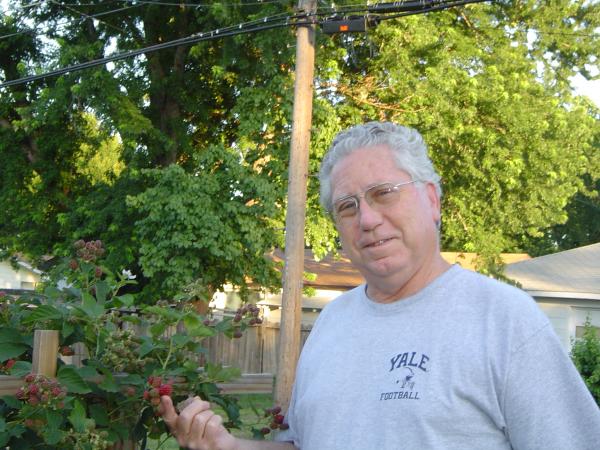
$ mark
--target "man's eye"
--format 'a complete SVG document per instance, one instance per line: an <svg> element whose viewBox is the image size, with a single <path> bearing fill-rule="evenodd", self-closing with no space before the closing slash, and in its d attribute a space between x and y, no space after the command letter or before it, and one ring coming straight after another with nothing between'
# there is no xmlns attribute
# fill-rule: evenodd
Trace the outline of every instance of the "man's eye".
<svg viewBox="0 0 600 450"><path fill-rule="evenodd" d="M374 199L378 199L389 195L395 192L395 189L391 186L383 186L375 189L371 191L371 195Z"/></svg>
<svg viewBox="0 0 600 450"><path fill-rule="evenodd" d="M355 202L352 200L348 200L338 203L337 208L338 213L342 213L342 212L346 213L351 212L355 210L356 206Z"/></svg>

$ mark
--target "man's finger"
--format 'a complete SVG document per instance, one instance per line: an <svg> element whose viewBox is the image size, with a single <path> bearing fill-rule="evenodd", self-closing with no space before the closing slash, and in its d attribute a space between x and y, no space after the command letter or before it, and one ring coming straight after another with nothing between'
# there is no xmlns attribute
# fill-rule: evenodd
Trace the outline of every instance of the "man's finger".
<svg viewBox="0 0 600 450"><path fill-rule="evenodd" d="M173 432L175 431L175 427L178 416L173 404L171 397L167 396L162 396L160 399L159 412L162 416L164 421L167 425L170 431Z"/></svg>
<svg viewBox="0 0 600 450"><path fill-rule="evenodd" d="M194 419L195 416L205 411L210 411L210 403L206 401L201 400L199 397L195 397L193 402L189 405L182 411L181 411L177 420L177 433L180 433L182 435L189 435L191 430Z"/></svg>

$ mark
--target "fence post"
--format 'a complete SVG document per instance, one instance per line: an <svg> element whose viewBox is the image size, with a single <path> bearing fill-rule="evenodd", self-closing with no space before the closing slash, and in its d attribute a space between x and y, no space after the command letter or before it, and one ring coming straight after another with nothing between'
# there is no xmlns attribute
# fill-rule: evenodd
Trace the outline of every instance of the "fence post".
<svg viewBox="0 0 600 450"><path fill-rule="evenodd" d="M59 330L35 330L33 347L32 368L32 373L40 374L52 378L56 378L59 338Z"/></svg>

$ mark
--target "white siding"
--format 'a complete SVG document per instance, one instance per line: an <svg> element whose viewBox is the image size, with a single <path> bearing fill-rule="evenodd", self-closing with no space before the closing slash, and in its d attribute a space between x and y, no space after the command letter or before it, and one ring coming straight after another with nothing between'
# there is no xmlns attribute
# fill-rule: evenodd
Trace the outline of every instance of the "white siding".
<svg viewBox="0 0 600 450"><path fill-rule="evenodd" d="M0 289L33 289L36 283L40 282L40 276L33 271L21 266L16 270L12 267L10 263L6 261L0 261Z"/></svg>

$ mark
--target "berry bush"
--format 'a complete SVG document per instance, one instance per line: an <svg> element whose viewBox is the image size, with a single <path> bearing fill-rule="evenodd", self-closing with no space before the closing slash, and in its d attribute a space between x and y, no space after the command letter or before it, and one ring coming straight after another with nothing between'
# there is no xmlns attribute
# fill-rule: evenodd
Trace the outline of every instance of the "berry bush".
<svg viewBox="0 0 600 450"><path fill-rule="evenodd" d="M226 414L226 427L237 428L242 426L237 398L221 394L216 384L240 376L239 370L205 362L202 340L221 332L231 338L238 337L249 326L260 323L257 308L248 306L241 308L234 317L218 321L206 315L198 314L192 306L185 302L174 303L158 302L154 305L138 306L134 296L126 293L127 285L135 282L127 271L114 274L101 264L104 251L101 241L77 241L74 246L75 255L58 267L42 291L14 299L0 293L0 374L23 377L23 385L15 394L0 398L0 448L31 449L98 450L124 448L125 443L131 448L145 448L146 439L162 436L167 431L156 410L160 395L171 395L176 403L196 394L216 404ZM59 330L59 359L56 377L52 379L30 373L34 329ZM83 343L87 354L81 364L68 364L76 343Z"/></svg>

